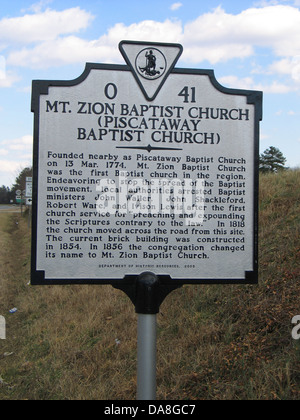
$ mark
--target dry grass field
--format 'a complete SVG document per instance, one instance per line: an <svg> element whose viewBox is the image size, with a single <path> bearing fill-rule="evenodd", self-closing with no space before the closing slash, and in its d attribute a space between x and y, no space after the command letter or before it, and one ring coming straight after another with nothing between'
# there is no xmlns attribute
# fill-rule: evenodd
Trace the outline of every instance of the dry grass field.
<svg viewBox="0 0 300 420"><path fill-rule="evenodd" d="M157 398L161 400L300 400L300 341L293 340L291 319L300 313L299 295L300 285L300 171L289 171L276 175L261 176L260 199L260 278L258 286L186 286L170 294L162 305L158 323ZM0 340L0 400L32 399L37 400L135 400L136 388L136 343L137 319L133 306L125 294L108 286L56 286L33 287L29 285L30 265L30 235L26 220L19 215L0 212L0 315L5 316L7 324L7 340ZM13 314L8 313L11 308L19 309Z"/></svg>

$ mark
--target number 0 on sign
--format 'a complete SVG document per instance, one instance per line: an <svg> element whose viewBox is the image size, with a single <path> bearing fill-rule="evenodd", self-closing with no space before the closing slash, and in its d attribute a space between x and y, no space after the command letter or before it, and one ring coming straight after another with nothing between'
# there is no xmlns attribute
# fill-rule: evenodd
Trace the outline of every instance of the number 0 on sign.
<svg viewBox="0 0 300 420"><path fill-rule="evenodd" d="M212 70L182 69L175 66L183 51L182 45L174 44L122 41L119 47L127 65L87 64L84 72L78 79L71 81L33 81L32 106L35 120L34 145L32 284L118 284L127 276L134 276L146 271L150 271L175 283L256 283L258 267L258 181L259 123L262 118L262 92L228 89L218 83Z"/></svg>

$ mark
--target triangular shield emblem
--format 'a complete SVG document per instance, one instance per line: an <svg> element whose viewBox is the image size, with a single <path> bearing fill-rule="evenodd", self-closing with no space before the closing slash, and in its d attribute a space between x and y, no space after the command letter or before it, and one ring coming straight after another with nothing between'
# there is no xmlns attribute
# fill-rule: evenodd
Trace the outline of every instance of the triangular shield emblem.
<svg viewBox="0 0 300 420"><path fill-rule="evenodd" d="M183 51L182 45L178 44L157 43L153 42L122 41L119 45L120 51L133 74L145 97L148 101L152 101L155 99L170 73L175 66Z"/></svg>

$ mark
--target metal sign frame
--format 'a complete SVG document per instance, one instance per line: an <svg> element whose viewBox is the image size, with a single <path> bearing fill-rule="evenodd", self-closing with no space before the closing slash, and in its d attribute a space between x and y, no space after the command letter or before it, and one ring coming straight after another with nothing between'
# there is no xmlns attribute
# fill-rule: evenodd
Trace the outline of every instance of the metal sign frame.
<svg viewBox="0 0 300 420"><path fill-rule="evenodd" d="M37 80L33 81L32 88L32 111L34 115L33 190L33 198L32 247L31 280L31 284L36 285L93 284L110 284L117 288L124 290L134 303L136 302L137 290L137 276L124 273L124 278L108 279L104 278L94 279L71 278L69 279L53 279L45 278L45 271L37 271L37 222L39 215L38 205L39 201L38 180L39 174L42 169L39 162L40 110L39 105L41 95L47 95L50 87L73 87L79 85L87 79L91 71L95 70L113 72L133 72L132 66L128 65L115 65L87 63L84 72L79 78L69 81ZM174 74L188 77L189 75L198 76L208 76L211 83L218 91L226 95L243 96L247 98L247 103L253 105L255 110L254 121L253 152L254 156L253 169L254 178L253 181L254 188L253 201L254 205L253 220L254 231L253 236L253 271L245 272L244 278L238 279L233 279L229 278L223 279L214 278L214 279L201 278L201 274L199 272L199 278L185 280L173 278L167 275L160 275L160 273L155 273L158 277L160 284L158 295L161 296L157 299L161 302L169 292L185 284L257 284L258 280L258 201L259 179L259 123L262 119L262 92L256 91L225 88L218 83L213 70L208 70L177 68L172 68L168 74ZM147 45L173 45L169 44L142 43L142 46ZM131 43L141 45L141 43L135 42ZM120 47L122 50L122 42Z"/></svg>

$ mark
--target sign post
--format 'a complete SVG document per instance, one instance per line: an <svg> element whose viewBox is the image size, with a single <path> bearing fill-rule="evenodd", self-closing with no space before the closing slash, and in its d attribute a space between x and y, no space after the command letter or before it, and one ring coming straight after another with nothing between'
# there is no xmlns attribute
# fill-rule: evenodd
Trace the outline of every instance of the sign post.
<svg viewBox="0 0 300 420"><path fill-rule="evenodd" d="M22 192L21 190L17 190L16 193L16 203L18 204L20 203L21 205L22 199Z"/></svg>
<svg viewBox="0 0 300 420"><path fill-rule="evenodd" d="M26 177L26 191L25 189L26 206L29 208L28 213L28 228L30 228L31 221L31 217L32 199L32 177Z"/></svg>
<svg viewBox="0 0 300 420"><path fill-rule="evenodd" d="M150 315L138 314L138 336L137 343L138 347L137 360L137 400L156 400L156 345L157 323L157 315Z"/></svg>
<svg viewBox="0 0 300 420"><path fill-rule="evenodd" d="M137 343L138 347L137 358L137 400L156 400L156 357L157 323L157 315L159 308L155 309L147 307L146 303L154 299L153 290L159 280L153 273L143 273L139 278L139 287L144 289L144 297L140 302L141 307L137 306L136 310L138 314L138 334ZM153 307L153 302L149 305Z"/></svg>
<svg viewBox="0 0 300 420"><path fill-rule="evenodd" d="M25 192L26 204L27 206L31 206L32 204L32 177L26 177L26 188Z"/></svg>
<svg viewBox="0 0 300 420"><path fill-rule="evenodd" d="M171 291L185 284L256 284L258 280L258 197L259 123L262 118L262 92L228 89L218 83L212 70L182 69L175 66L183 51L182 45L175 44L122 41L119 47L127 65L87 64L84 73L74 81L33 81L32 106L35 121L34 138L32 267L31 283L35 285L58 284L109 284L124 291L131 299L139 315L139 378L150 377L147 386L139 379L140 395L153 397L155 378L150 372L155 364L155 323L160 304ZM150 336L152 345L146 341Z"/></svg>

